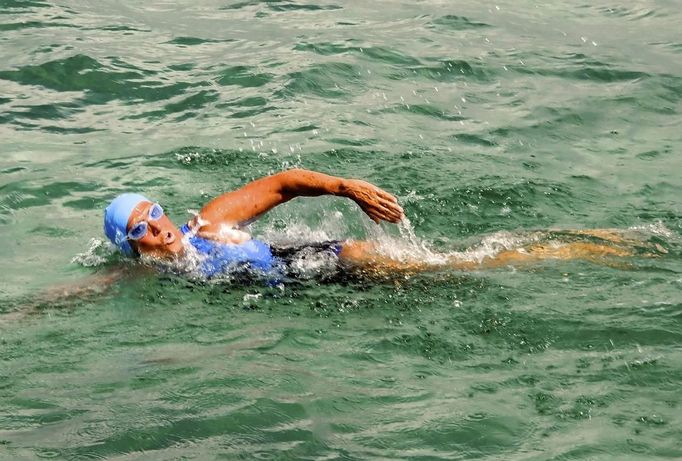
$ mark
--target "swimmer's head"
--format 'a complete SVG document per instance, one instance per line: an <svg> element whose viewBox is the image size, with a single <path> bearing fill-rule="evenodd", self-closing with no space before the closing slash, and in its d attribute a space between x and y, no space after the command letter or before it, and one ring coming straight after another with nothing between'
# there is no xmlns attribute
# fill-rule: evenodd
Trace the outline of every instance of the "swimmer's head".
<svg viewBox="0 0 682 461"><path fill-rule="evenodd" d="M104 230L109 240L121 250L125 255L130 256L145 254L153 257L164 258L182 253L184 249L182 238L183 234L168 218L159 204L153 203L145 197L138 194L126 193L120 195L113 200L105 210L104 223Z"/></svg>
<svg viewBox="0 0 682 461"><path fill-rule="evenodd" d="M134 255L133 250L128 240L128 222L131 215L136 206L143 202L150 202L147 198L139 194L129 193L124 193L115 198L105 209L104 218L104 231L109 240L121 250L125 255L130 256Z"/></svg>

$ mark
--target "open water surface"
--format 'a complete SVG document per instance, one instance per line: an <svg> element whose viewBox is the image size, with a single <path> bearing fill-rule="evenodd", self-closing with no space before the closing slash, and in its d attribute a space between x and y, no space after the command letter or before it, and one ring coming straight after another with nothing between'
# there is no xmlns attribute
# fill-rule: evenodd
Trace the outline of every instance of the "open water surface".
<svg viewBox="0 0 682 461"><path fill-rule="evenodd" d="M501 460L682 458L682 255L680 251L682 171L682 6L679 1L513 2L269 0L176 2L0 0L0 260L0 459L494 459ZM611 228L637 235L657 256L641 254L611 265L555 260L528 267L321 282L315 262L301 261L302 279L281 288L231 282L203 283L123 262L102 243L102 207L119 192L137 190L161 202L172 218L181 223L209 198L265 174L294 166L369 180L397 194L411 224L376 227L353 205L338 198L300 199L275 210L253 226L254 234L270 241L302 242L344 238L371 238L420 257L443 253L492 254L537 230ZM135 275L98 292L60 300L60 286L81 283L122 264Z"/></svg>

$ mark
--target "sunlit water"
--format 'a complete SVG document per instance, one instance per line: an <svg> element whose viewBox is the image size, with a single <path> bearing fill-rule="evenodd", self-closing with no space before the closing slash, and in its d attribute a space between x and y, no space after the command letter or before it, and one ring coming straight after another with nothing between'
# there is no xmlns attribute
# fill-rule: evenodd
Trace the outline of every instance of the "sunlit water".
<svg viewBox="0 0 682 461"><path fill-rule="evenodd" d="M0 227L4 268L0 290L0 459L239 459L661 459L682 457L682 304L681 209L682 9L677 1L611 3L275 1L127 2L59 2L0 0ZM411 257L435 264L452 255L475 262L505 249L519 248L557 229L611 228L634 238L646 249L616 264L552 260L530 267L328 278L329 261L302 256L293 263L299 277L278 285L227 277L210 281L120 259L102 240L102 208L122 191L139 191L160 202L178 224L186 220L208 199L257 177L295 166L369 180L397 194L409 220L401 226L372 224L355 205L338 198L296 199L250 226L253 234L278 246L348 238L373 240L396 259ZM62 288L123 266L131 276L81 296L60 299Z"/></svg>

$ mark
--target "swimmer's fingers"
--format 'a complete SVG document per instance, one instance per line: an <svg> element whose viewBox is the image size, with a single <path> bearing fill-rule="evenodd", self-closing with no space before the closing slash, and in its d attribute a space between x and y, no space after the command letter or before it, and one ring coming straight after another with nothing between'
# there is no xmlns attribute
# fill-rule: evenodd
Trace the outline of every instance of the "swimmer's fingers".
<svg viewBox="0 0 682 461"><path fill-rule="evenodd" d="M378 223L383 220L395 223L399 221L403 216L403 209L398 205L396 197L366 181L350 179L345 181L345 190L343 194L356 202L371 219Z"/></svg>
<svg viewBox="0 0 682 461"><path fill-rule="evenodd" d="M380 200L380 204L385 208L389 210L392 214L397 213L400 217L404 216L404 211L402 207L397 203L397 198L393 197L392 196L393 200L389 200L385 199Z"/></svg>
<svg viewBox="0 0 682 461"><path fill-rule="evenodd" d="M402 219L403 215L402 209L399 207L388 207L378 204L373 204L375 205L362 207L366 214L377 224L381 221L385 221L393 223L398 223Z"/></svg>
<svg viewBox="0 0 682 461"><path fill-rule="evenodd" d="M394 223L399 222L404 216L403 209L399 205L392 203L389 207L383 204L379 207L384 217L384 220Z"/></svg>

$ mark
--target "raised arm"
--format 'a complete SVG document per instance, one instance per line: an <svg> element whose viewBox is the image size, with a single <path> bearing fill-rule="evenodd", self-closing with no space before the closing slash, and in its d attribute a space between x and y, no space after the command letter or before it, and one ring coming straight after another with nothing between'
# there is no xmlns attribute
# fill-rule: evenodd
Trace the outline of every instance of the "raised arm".
<svg viewBox="0 0 682 461"><path fill-rule="evenodd" d="M303 169L292 169L256 180L235 191L223 194L207 203L200 212L201 218L208 223L202 227L202 231L217 231L219 226L223 224L238 227L249 222L278 205L299 196L337 195L349 198L356 202L371 219L377 223L383 220L396 223L403 217L403 211L394 196L365 181L353 179L345 179Z"/></svg>

